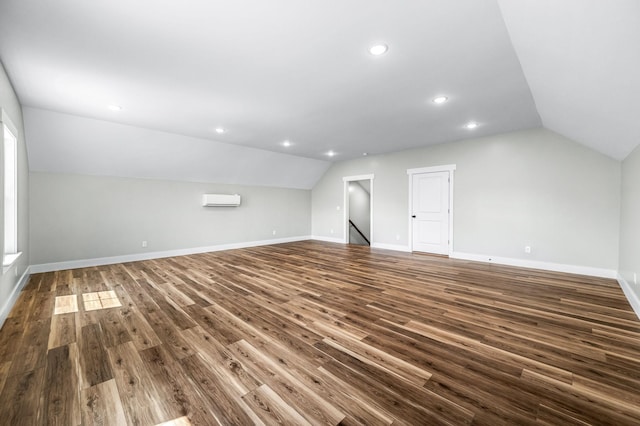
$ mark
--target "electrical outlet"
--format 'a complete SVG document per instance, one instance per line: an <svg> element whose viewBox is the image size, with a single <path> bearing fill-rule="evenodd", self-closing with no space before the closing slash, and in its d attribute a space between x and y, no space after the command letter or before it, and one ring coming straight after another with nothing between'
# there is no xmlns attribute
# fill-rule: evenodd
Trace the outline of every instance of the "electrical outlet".
<svg viewBox="0 0 640 426"><path fill-rule="evenodd" d="M524 253L530 254L531 252L531 247L529 246L525 246L524 251L526 252Z"/></svg>
<svg viewBox="0 0 640 426"><path fill-rule="evenodd" d="M633 276L634 284L638 285L637 284L637 274L634 272Z"/></svg>
<svg viewBox="0 0 640 426"><path fill-rule="evenodd" d="M336 206L336 210L338 211L342 208L339 206L340 205Z"/></svg>
<svg viewBox="0 0 640 426"><path fill-rule="evenodd" d="M145 240L146 241L142 241L142 247L145 248L147 247L147 241Z"/></svg>
<svg viewBox="0 0 640 426"><path fill-rule="evenodd" d="M330 233L333 234L334 232L333 228L332 230L331 228Z"/></svg>
<svg viewBox="0 0 640 426"><path fill-rule="evenodd" d="M396 236L396 240L400 240L400 236L398 233Z"/></svg>
<svg viewBox="0 0 640 426"><path fill-rule="evenodd" d="M273 230L272 233L275 237L276 234L276 230Z"/></svg>

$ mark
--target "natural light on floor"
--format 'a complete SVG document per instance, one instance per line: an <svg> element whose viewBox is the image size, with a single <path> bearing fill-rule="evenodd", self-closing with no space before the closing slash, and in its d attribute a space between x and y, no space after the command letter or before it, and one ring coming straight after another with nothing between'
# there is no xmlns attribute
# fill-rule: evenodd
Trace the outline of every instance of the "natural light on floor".
<svg viewBox="0 0 640 426"><path fill-rule="evenodd" d="M115 292L116 291L109 291L83 293L82 296L85 311L91 311L110 308L120 307L122 306ZM76 295L71 295L67 296L59 296L55 298L55 302L54 315L78 312L78 304Z"/></svg>

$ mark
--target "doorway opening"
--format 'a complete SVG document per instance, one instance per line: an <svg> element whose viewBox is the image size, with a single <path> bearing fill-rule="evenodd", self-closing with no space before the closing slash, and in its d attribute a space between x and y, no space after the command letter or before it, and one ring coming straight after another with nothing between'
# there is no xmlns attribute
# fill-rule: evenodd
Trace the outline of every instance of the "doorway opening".
<svg viewBox="0 0 640 426"><path fill-rule="evenodd" d="M362 175L343 178L345 195L344 222L344 242L350 244L370 246L373 239L373 175Z"/></svg>

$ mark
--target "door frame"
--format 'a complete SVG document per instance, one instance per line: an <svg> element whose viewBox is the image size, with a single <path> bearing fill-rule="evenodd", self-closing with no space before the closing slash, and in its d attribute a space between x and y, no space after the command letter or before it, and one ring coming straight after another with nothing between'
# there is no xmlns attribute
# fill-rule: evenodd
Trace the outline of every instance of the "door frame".
<svg viewBox="0 0 640 426"><path fill-rule="evenodd" d="M374 174L368 174L364 175L360 175L343 177L344 194L343 223L343 242L348 245L349 243L349 183L355 181L370 180L370 240L371 246L373 246L374 236L374 223L373 219L374 195Z"/></svg>
<svg viewBox="0 0 640 426"><path fill-rule="evenodd" d="M407 169L409 184L408 224L408 247L410 252L414 252L413 245L413 222L411 217L413 209L413 176L417 174L441 172L449 172L449 237L448 254L450 257L453 253L454 242L453 235L453 206L454 172L457 169L455 164Z"/></svg>

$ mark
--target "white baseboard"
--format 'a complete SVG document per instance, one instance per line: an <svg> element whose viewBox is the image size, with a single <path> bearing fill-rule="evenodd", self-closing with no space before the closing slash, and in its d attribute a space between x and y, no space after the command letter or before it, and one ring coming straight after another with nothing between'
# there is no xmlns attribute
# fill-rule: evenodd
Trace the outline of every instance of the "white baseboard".
<svg viewBox="0 0 640 426"><path fill-rule="evenodd" d="M3 325L11 310L16 302L18 298L20 293L28 281L31 274L30 267L27 267L17 283L9 297L5 302L0 311L0 328Z"/></svg>
<svg viewBox="0 0 640 426"><path fill-rule="evenodd" d="M408 246L389 244L372 242L370 246L372 248L384 249L389 250L404 252L410 252ZM312 236L311 239L314 240L335 243L341 244L345 244L343 239L339 238L319 236Z"/></svg>
<svg viewBox="0 0 640 426"><path fill-rule="evenodd" d="M617 271L603 268L597 268L575 265L561 264L549 262L534 261L522 259L491 256L457 252L453 252L450 256L451 258L499 264L504 265L543 270L576 274L615 279L618 277Z"/></svg>
<svg viewBox="0 0 640 426"><path fill-rule="evenodd" d="M404 252L411 252L410 248L407 246L403 245L399 245L382 243L375 243L375 242L371 244L371 247L374 248L390 250Z"/></svg>
<svg viewBox="0 0 640 426"><path fill-rule="evenodd" d="M622 275L618 273L617 280L622 290L634 311L640 320L640 295L634 291L630 283L626 281Z"/></svg>
<svg viewBox="0 0 640 426"><path fill-rule="evenodd" d="M341 238L333 237L315 236L311 236L311 239L314 240L328 242L334 243L345 244L343 239Z"/></svg>
<svg viewBox="0 0 640 426"><path fill-rule="evenodd" d="M108 257L76 260L42 264L31 265L30 269L31 273L38 273L97 266L129 262L188 255L226 250L253 247L283 243L301 241L313 239L309 236L293 237L226 244L211 246L172 250L142 253Z"/></svg>

